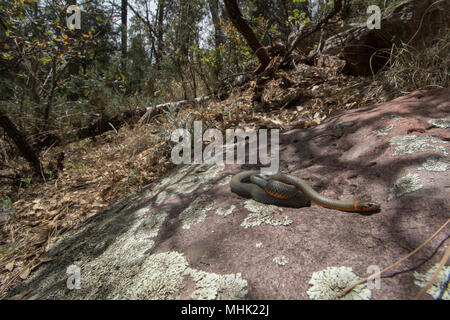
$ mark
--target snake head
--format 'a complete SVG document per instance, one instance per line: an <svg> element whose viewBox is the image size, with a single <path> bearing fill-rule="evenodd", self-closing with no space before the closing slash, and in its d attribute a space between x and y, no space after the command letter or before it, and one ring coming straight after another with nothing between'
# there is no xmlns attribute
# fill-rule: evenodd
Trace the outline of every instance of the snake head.
<svg viewBox="0 0 450 320"><path fill-rule="evenodd" d="M374 202L368 201L360 201L362 202L358 202L357 207L358 210L361 211L366 212L370 212L379 211L381 207L380 204Z"/></svg>

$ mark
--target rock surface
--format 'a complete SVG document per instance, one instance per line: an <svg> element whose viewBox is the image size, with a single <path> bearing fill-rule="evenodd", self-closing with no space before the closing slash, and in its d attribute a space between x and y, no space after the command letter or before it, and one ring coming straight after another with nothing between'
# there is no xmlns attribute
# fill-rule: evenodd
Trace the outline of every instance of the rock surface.
<svg viewBox="0 0 450 320"><path fill-rule="evenodd" d="M82 227L69 232L49 252L49 257L56 259L38 268L31 278L11 291L9 297L32 288L26 297L57 299L332 299L337 292L358 279L370 275L369 267L374 265L382 269L391 264L418 246L450 218L449 191L450 89L439 89L428 91L419 91L380 105L337 113L313 129L296 129L280 134L280 170L306 179L321 194L338 199L366 198L381 203L382 211L369 216L327 209L314 205L300 209L280 208L241 198L230 192L229 182L234 174L244 169L256 168L249 165L196 165L180 167L162 180L149 186L139 195L131 195L113 205L111 209L94 217ZM360 286L344 299L411 299L420 289L412 271L424 274L443 256L444 246L433 253L449 232L448 226L433 242L380 279L380 289ZM66 269L73 265L80 267L80 290L68 290L66 284Z"/></svg>
<svg viewBox="0 0 450 320"><path fill-rule="evenodd" d="M421 44L423 39L432 35L436 35L440 27L444 28L448 20L444 14L450 10L450 3L447 1L437 2L430 0L410 0L399 3L394 9L384 13L381 18L380 25L380 29L369 29L366 22L353 25L352 27L327 39L324 44L323 53L327 54L336 55L347 62L342 71L352 75L368 75L376 72L385 65L387 58L383 52L390 51L393 44L408 43L415 47ZM441 20L442 24L435 22Z"/></svg>

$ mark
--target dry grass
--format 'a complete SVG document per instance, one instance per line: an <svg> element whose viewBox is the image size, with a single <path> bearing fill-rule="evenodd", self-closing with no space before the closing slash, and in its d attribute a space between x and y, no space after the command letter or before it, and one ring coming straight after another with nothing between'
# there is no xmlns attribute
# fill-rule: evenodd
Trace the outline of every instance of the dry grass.
<svg viewBox="0 0 450 320"><path fill-rule="evenodd" d="M402 43L400 46L393 45L388 53L390 57L386 65L386 69L374 77L374 81L371 85L371 89L378 92L377 96L381 98L383 90L388 90L391 94L389 98L395 97L409 93L416 90L439 88L449 87L450 53L450 29L442 29L438 37L426 43L421 44L422 49L417 49L406 43Z"/></svg>

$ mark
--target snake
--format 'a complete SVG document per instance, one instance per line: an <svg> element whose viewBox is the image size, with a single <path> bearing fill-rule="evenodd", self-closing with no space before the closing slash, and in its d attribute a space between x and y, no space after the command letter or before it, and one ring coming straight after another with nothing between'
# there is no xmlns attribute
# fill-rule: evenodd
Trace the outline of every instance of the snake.
<svg viewBox="0 0 450 320"><path fill-rule="evenodd" d="M310 206L312 202L318 205L326 208L350 212L369 213L373 213L379 211L381 207L378 203L367 200L336 200L321 195L312 188L305 180L289 174L279 172L271 175L261 175L259 170L247 170L234 175L230 183L231 191L241 196L248 198L252 198L261 203L298 208Z"/></svg>
<svg viewBox="0 0 450 320"><path fill-rule="evenodd" d="M260 203L276 205L280 206L297 208L306 207L311 205L311 201L304 197L304 196L301 192L297 192L289 198L277 197L272 196L265 191L265 187L268 181L264 179L259 179L258 175L261 170L247 170L234 175L230 183L231 191L245 198L252 198Z"/></svg>

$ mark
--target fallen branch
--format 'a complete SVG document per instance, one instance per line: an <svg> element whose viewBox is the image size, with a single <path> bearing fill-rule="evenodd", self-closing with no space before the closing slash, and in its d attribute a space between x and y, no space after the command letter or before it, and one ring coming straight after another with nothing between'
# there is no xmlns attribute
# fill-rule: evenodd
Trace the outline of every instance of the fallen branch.
<svg viewBox="0 0 450 320"><path fill-rule="evenodd" d="M398 260L394 263L380 271L367 277L360 280L344 289L340 292L338 294L335 298L340 298L342 297L352 290L357 286L368 281L370 279L372 279L377 276L382 274L384 272L391 269L399 264L417 252L427 244L433 239L450 223L450 219L448 219L438 230L418 247L405 256Z"/></svg>
<svg viewBox="0 0 450 320"><path fill-rule="evenodd" d="M436 271L435 271L433 275L424 288L422 288L416 296L415 299L418 300L422 300L424 295L434 282L445 264L447 261L450 255L450 246L449 246L446 251L440 262L438 267Z"/></svg>

